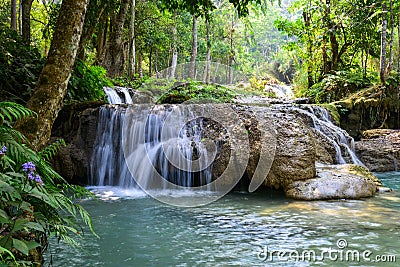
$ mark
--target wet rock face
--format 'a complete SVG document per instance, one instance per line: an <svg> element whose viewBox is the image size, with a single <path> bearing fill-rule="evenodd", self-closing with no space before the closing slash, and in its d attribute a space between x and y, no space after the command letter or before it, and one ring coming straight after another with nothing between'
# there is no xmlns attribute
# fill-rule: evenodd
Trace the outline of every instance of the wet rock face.
<svg viewBox="0 0 400 267"><path fill-rule="evenodd" d="M364 168L356 165L352 165L348 164L344 165L327 165L317 164L317 177L303 181L296 181L288 185L285 189L286 195L291 198L301 200L318 200L341 199L359 199L374 196L380 183L378 179L374 175Z"/></svg>
<svg viewBox="0 0 400 267"><path fill-rule="evenodd" d="M380 172L393 171L398 169L398 165L400 162L400 131L398 130L378 129L363 131L363 140L355 142L355 146L356 152L358 156L363 162L369 170L376 172Z"/></svg>
<svg viewBox="0 0 400 267"><path fill-rule="evenodd" d="M315 168L316 152L313 139L310 131L301 120L296 119L294 115L264 107L235 106L235 110L239 116L248 132L250 155L246 170L244 176L244 182L250 182L254 177L257 168L263 172L264 178L264 186L279 189L294 181L309 179L315 176ZM243 151L247 148L232 148L238 151ZM219 162L215 161L213 166L219 166Z"/></svg>
<svg viewBox="0 0 400 267"><path fill-rule="evenodd" d="M346 99L332 103L340 112L340 126L344 129L353 137L357 140L362 139L362 132L369 129L381 128L394 129L398 129L400 126L399 115L399 105L398 85L394 86L385 86L387 87L376 86L370 87L352 95Z"/></svg>
<svg viewBox="0 0 400 267"><path fill-rule="evenodd" d="M276 151L273 164L264 184L269 187L282 188L293 181L309 179L315 176L316 171L314 165L316 158L316 152L313 139L309 129L300 121L295 119L292 115L286 114L277 114L275 120L277 135Z"/></svg>
<svg viewBox="0 0 400 267"><path fill-rule="evenodd" d="M99 108L87 108L82 111L72 112L66 112L71 119L70 121L64 118L66 116L62 114L62 116L58 118L58 122L54 125L57 126L53 134L64 138L68 145L60 150L60 151L52 160L52 164L55 170L62 176L69 181L76 184L86 184L89 173L90 161L97 133L97 127Z"/></svg>

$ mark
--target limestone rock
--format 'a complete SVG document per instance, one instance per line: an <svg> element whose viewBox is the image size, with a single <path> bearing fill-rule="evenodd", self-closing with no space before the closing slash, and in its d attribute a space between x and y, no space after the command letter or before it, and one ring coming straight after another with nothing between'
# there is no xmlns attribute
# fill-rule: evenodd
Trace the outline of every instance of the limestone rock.
<svg viewBox="0 0 400 267"><path fill-rule="evenodd" d="M376 172L380 172L393 171L397 170L400 159L400 130L376 129L374 130L370 130L363 133L364 138L360 141L355 142L355 146L356 152L361 161L367 166L369 170Z"/></svg>
<svg viewBox="0 0 400 267"><path fill-rule="evenodd" d="M286 195L291 198L301 200L318 200L341 199L357 199L374 196L377 191L377 184L381 185L379 180L374 175L364 168L356 165L347 164L343 165L327 165L317 164L317 177L303 181L297 181L292 183L285 188Z"/></svg>

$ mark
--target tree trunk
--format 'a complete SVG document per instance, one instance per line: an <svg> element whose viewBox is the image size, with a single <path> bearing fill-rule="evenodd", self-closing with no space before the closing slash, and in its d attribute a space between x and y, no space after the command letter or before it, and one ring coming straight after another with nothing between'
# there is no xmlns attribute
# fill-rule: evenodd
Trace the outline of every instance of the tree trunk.
<svg viewBox="0 0 400 267"><path fill-rule="evenodd" d="M208 85L210 82L210 77L211 59L211 49L210 30L210 17L208 11L205 16L206 32L207 51L206 56L206 61L204 75L203 79Z"/></svg>
<svg viewBox="0 0 400 267"><path fill-rule="evenodd" d="M172 58L171 62L170 73L169 78L174 79L177 65L178 57L178 51L177 44L178 40L177 23L177 12L175 9L174 14L174 22L172 31L173 33L173 41Z"/></svg>
<svg viewBox="0 0 400 267"><path fill-rule="evenodd" d="M309 13L304 11L302 14L305 25L307 36L307 55L308 53L307 62L307 74L308 88L310 88L313 86L314 82L314 80L312 74L312 70L313 44L309 28L310 28L311 24L311 20L310 15Z"/></svg>
<svg viewBox="0 0 400 267"><path fill-rule="evenodd" d="M96 64L101 64L102 61L103 63L105 51L104 50L106 44L107 38L108 29L109 21L109 17L107 13L107 15L103 14L102 21L103 24L104 22L104 26L98 28L98 32L97 49L96 60Z"/></svg>
<svg viewBox="0 0 400 267"><path fill-rule="evenodd" d="M387 40L386 42L387 28L387 19L386 12L387 12L386 8L386 4L383 4L382 7L382 26L381 41L381 45L380 64L380 79L382 84L385 84L385 78L386 60L386 46Z"/></svg>
<svg viewBox="0 0 400 267"><path fill-rule="evenodd" d="M105 15L103 15L108 7L107 2L104 3L106 4L101 5L100 9L100 11L98 6L95 6L98 4L97 1L89 1L88 11L92 10L90 9L96 10L97 14L88 14L86 15L84 25L80 42L77 54L77 58L82 60L86 60L85 51L87 45L91 40L95 31L99 24L102 20L104 16Z"/></svg>
<svg viewBox="0 0 400 267"><path fill-rule="evenodd" d="M10 28L13 30L17 31L17 0L11 0L11 19Z"/></svg>
<svg viewBox="0 0 400 267"><path fill-rule="evenodd" d="M389 74L393 67L393 51L394 33L394 19L393 8L393 4L392 0L390 0L390 18L391 28L390 32L391 36L390 35L389 50L389 56L387 72Z"/></svg>
<svg viewBox="0 0 400 267"><path fill-rule="evenodd" d="M400 12L398 15L398 45L400 51ZM400 73L400 52L399 50L398 57L398 70Z"/></svg>
<svg viewBox="0 0 400 267"><path fill-rule="evenodd" d="M143 59L142 55L139 51L138 58L138 69L139 77L142 78L143 78L143 61L142 63Z"/></svg>
<svg viewBox="0 0 400 267"><path fill-rule="evenodd" d="M149 77L152 77L152 66L153 68L152 64L152 61L153 47L150 48L149 57Z"/></svg>
<svg viewBox="0 0 400 267"><path fill-rule="evenodd" d="M136 5L136 0L132 0L131 5L131 14L130 12L131 17L129 27L129 46L128 67L128 75L131 79L134 78L135 70L136 53L135 44L135 19L136 11L135 13Z"/></svg>
<svg viewBox="0 0 400 267"><path fill-rule="evenodd" d="M50 137L52 126L62 106L63 99L67 91L67 87L78 48L87 7L88 0L63 0L54 33L48 57L44 67L39 77L36 87L32 96L27 103L27 107L36 112L38 117L27 120L19 128L28 138L31 142L34 149L39 150L43 148Z"/></svg>
<svg viewBox="0 0 400 267"><path fill-rule="evenodd" d="M30 45L31 33L30 16L33 0L21 0L22 12L22 39L24 43L28 46Z"/></svg>
<svg viewBox="0 0 400 267"><path fill-rule="evenodd" d="M124 72L125 62L123 40L123 32L125 19L131 0L121 0L121 4L120 9L118 13L113 20L112 30L107 44L105 58L102 64L107 71L108 75L112 77L122 76Z"/></svg>
<svg viewBox="0 0 400 267"><path fill-rule="evenodd" d="M230 33L230 38L229 36L230 42L230 51L228 61L228 76L226 80L228 84L232 84L233 82L233 70L234 52L234 38L233 33L234 35L234 30L235 18L233 14L232 17Z"/></svg>
<svg viewBox="0 0 400 267"><path fill-rule="evenodd" d="M197 50L198 40L197 21L197 17L195 13L193 16L192 36L192 47L190 63L189 74L189 78L193 79L195 78L196 66Z"/></svg>
<svg viewBox="0 0 400 267"><path fill-rule="evenodd" d="M156 54L155 57L154 64L154 68L156 76L156 78L160 78L158 76L158 49L156 49L155 54Z"/></svg>
<svg viewBox="0 0 400 267"><path fill-rule="evenodd" d="M331 68L331 63L329 62L327 50L327 46L330 34L330 22L329 24L330 16L330 9L329 5L330 1L326 0L326 4L325 6L324 15L322 19L323 23L323 27L325 28L326 32L327 33L323 34L322 40L321 51L322 49L323 69L323 75L319 79L323 79L326 74L330 72ZM322 2L322 6L324 6L323 0Z"/></svg>

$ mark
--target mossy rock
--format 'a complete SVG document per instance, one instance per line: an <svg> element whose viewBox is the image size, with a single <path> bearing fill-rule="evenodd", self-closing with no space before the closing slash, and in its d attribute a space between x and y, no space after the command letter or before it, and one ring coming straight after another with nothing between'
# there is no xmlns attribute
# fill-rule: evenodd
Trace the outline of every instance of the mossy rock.
<svg viewBox="0 0 400 267"><path fill-rule="evenodd" d="M366 168L362 166L354 165L350 165L348 169L349 173L352 173L357 175L362 176L366 178L375 183L375 185L379 186L383 186L382 182L371 172Z"/></svg>

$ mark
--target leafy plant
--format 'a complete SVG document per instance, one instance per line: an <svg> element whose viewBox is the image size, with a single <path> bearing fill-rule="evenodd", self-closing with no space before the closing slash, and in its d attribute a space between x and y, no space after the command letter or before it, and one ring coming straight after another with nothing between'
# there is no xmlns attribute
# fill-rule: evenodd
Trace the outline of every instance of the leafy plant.
<svg viewBox="0 0 400 267"><path fill-rule="evenodd" d="M99 66L90 66L84 62L79 59L75 64L68 86L68 90L66 98L66 101L89 101L104 100L105 96L103 89L103 87L108 86L113 86L112 82L106 77L106 71L103 67Z"/></svg>
<svg viewBox="0 0 400 267"><path fill-rule="evenodd" d="M43 260L42 253L46 250L48 243L48 238L53 237L66 242L71 245L78 245L73 236L81 236L82 229L78 223L78 217L94 233L90 216L82 207L73 201L73 196L90 196L89 192L82 188L70 185L59 175L53 170L47 161L65 142L60 141L37 153L24 144L29 142L22 134L12 128L13 122L35 115L33 112L16 103L6 102L0 102L0 143L2 147L0 151L0 258L2 262L12 266L22 265L27 266L41 264Z"/></svg>
<svg viewBox="0 0 400 267"><path fill-rule="evenodd" d="M22 41L20 36L14 31L0 25L0 99L8 101L15 101L21 103L23 103L27 101L32 93L44 64L44 60L36 48L26 46Z"/></svg>
<svg viewBox="0 0 400 267"><path fill-rule="evenodd" d="M343 71L338 71L332 74L327 74L322 81L313 85L309 90L305 91L304 96L313 98L316 103L327 103L337 101L358 91L361 89L366 87L371 84L372 77L364 77L361 73L357 72Z"/></svg>
<svg viewBox="0 0 400 267"><path fill-rule="evenodd" d="M189 100L210 100L218 102L230 102L236 95L236 93L228 88L220 85L213 85L205 84L198 82L190 82L186 83L178 83L173 87L163 94L161 96L156 103L165 104L171 104L182 103Z"/></svg>

